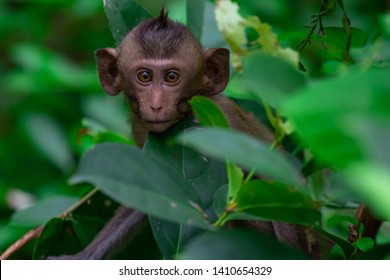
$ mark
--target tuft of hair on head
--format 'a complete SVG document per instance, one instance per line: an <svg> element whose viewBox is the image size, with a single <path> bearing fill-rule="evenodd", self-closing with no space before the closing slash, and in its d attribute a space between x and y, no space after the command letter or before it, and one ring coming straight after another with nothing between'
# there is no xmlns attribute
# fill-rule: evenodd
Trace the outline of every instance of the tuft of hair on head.
<svg viewBox="0 0 390 280"><path fill-rule="evenodd" d="M143 23L144 27L144 31L147 31L145 30L156 32L161 31L172 28L172 24L175 24L168 17L168 12L163 6L160 11L160 13L158 17L148 20L147 21Z"/></svg>
<svg viewBox="0 0 390 280"><path fill-rule="evenodd" d="M119 53L121 54L128 53L128 55L137 52L145 58L171 58L180 54L187 53L200 57L203 51L200 44L189 29L184 25L178 22L172 20L168 17L168 13L163 6L160 11L160 15L154 18L146 20L142 22L128 33L119 46Z"/></svg>
<svg viewBox="0 0 390 280"><path fill-rule="evenodd" d="M166 27L168 23L168 12L166 11L164 6L161 7L159 18L158 16L157 20L159 21L160 25L158 29L162 29Z"/></svg>

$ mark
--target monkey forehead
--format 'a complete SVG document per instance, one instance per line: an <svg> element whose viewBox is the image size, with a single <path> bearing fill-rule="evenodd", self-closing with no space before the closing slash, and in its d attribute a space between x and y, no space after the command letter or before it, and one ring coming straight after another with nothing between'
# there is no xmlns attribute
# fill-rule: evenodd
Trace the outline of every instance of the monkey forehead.
<svg viewBox="0 0 390 280"><path fill-rule="evenodd" d="M122 61L125 60L129 60L133 61L142 58L154 59L163 60L168 59L183 60L189 62L200 62L203 58L203 53L202 48L195 44L192 45L188 42L182 42L181 47L176 47L168 46L164 44L160 44L157 42L153 42L153 44L143 45L136 42L127 38L118 46L118 53L119 57L122 57Z"/></svg>
<svg viewBox="0 0 390 280"><path fill-rule="evenodd" d="M129 71L136 71L139 69L149 69L165 71L168 70L177 70L183 72L188 71L192 72L198 68L201 68L201 64L194 62L190 62L183 57L182 58L178 57L171 58L165 58L167 59L162 58L158 59L154 58L140 58L132 59L130 63L126 63L124 59L119 59L120 67L125 69ZM187 66L191 65L191 67Z"/></svg>

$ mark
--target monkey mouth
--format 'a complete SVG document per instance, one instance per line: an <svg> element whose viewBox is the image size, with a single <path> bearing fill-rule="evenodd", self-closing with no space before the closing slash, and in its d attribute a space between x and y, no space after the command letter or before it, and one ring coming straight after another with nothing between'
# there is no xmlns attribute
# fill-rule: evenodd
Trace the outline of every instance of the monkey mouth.
<svg viewBox="0 0 390 280"><path fill-rule="evenodd" d="M145 124L148 130L149 130L153 132L158 132L156 133L162 132L168 129L174 122L173 120L152 120L154 121L145 120Z"/></svg>
<svg viewBox="0 0 390 280"><path fill-rule="evenodd" d="M144 122L148 125L158 125L162 124L160 125L171 123L171 120L160 120L158 121L146 121Z"/></svg>
<svg viewBox="0 0 390 280"><path fill-rule="evenodd" d="M146 123L154 124L157 123L155 124L162 123L166 123L172 121L170 120L145 120Z"/></svg>

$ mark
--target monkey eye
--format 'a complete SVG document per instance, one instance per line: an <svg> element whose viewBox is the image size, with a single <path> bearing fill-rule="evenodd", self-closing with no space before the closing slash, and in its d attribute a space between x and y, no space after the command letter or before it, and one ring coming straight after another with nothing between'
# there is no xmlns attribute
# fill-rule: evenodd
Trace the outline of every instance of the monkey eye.
<svg viewBox="0 0 390 280"><path fill-rule="evenodd" d="M166 73L164 77L165 82L170 83L174 83L178 81L180 77L179 73L178 73L174 71L170 71Z"/></svg>
<svg viewBox="0 0 390 280"><path fill-rule="evenodd" d="M146 70L138 72L137 77L138 80L143 83L147 83L152 81L152 74L148 71L144 71Z"/></svg>

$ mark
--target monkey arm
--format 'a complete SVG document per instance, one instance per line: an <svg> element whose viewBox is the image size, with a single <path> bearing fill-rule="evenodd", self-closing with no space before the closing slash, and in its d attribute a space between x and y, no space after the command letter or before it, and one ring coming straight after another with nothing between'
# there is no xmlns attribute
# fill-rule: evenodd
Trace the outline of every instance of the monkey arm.
<svg viewBox="0 0 390 280"><path fill-rule="evenodd" d="M51 256L46 259L69 260L92 260L107 259L120 248L123 248L133 235L132 235L139 227L145 219L145 215L142 213L135 210L123 207L120 207L118 211L115 215L97 235L91 243L82 251L74 255Z"/></svg>

